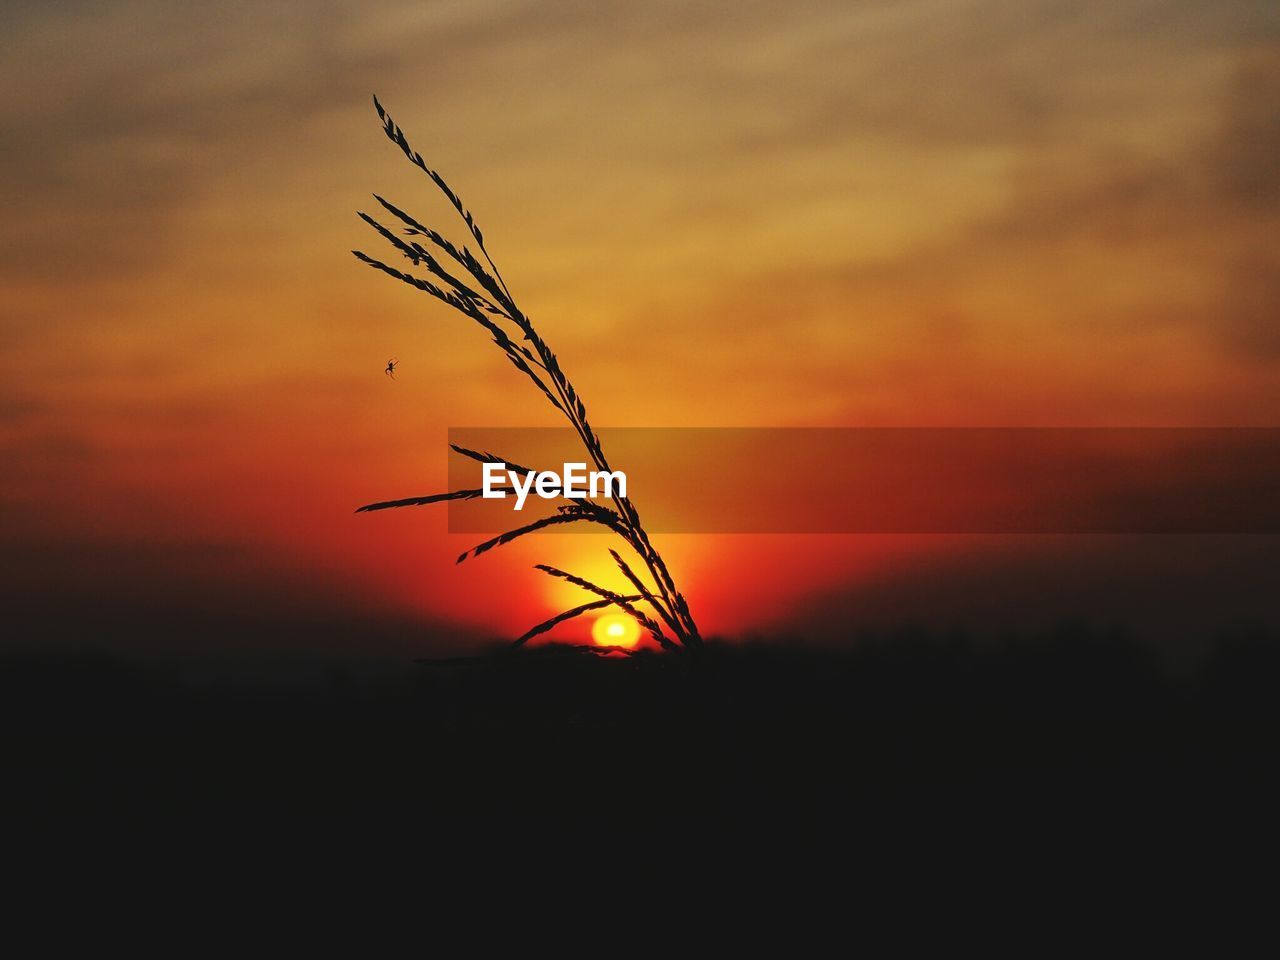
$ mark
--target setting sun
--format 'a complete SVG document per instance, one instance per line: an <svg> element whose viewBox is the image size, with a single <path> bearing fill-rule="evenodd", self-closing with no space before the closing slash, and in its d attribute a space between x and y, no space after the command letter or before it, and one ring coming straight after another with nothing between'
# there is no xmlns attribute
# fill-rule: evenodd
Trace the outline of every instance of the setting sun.
<svg viewBox="0 0 1280 960"><path fill-rule="evenodd" d="M611 614L599 617L593 624L592 633L593 639L597 645L630 648L637 644L639 637L639 627L630 616L622 614Z"/></svg>

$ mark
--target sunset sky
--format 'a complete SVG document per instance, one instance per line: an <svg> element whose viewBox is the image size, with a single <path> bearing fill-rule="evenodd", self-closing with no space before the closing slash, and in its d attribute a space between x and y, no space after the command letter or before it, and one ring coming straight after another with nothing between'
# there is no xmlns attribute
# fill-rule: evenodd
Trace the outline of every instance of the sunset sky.
<svg viewBox="0 0 1280 960"><path fill-rule="evenodd" d="M455 567L475 535L448 535L442 508L354 516L360 503L445 490L449 427L556 425L555 416L474 328L443 307L356 262L350 250L382 247L356 216L379 193L431 224L455 230L447 205L381 134L373 92L473 210L512 291L558 352L600 426L1280 425L1280 10L1273 2L699 2L107 3L18 1L0 11L6 51L0 62L0 537L5 603L14 622L91 643L99 631L180 649L198 629L288 624L300 644L311 627L405 651L513 633L583 598L572 587L539 581L535 561L607 579L609 559L597 537L538 537ZM1242 616L1262 615L1279 566L1270 538L1191 544L1002 538L666 536L659 543L709 634L820 633L824 627L997 616L1147 615L1171 593L1195 608L1194 584L1208 584ZM390 356L402 363L395 383L381 373Z"/></svg>

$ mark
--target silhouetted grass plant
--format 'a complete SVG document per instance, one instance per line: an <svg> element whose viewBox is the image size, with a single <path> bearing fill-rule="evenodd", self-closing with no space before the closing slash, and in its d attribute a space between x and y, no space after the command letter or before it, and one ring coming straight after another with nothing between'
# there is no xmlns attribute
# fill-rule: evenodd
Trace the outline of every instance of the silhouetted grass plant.
<svg viewBox="0 0 1280 960"><path fill-rule="evenodd" d="M479 252L479 257L466 244L459 246L375 193L379 205L399 223L400 235L362 211L358 215L414 267L424 269L431 279L403 271L357 250L352 252L361 261L439 300L484 329L513 366L568 420L597 470L612 472L599 439L589 422L585 404L530 318L520 309L488 251L479 225L447 182L412 149L403 132L375 97L373 101L387 137L435 184L462 219ZM555 513L487 540L459 556L458 563L535 531L561 524L594 523L605 527L622 539L641 560L648 583L614 549L609 553L636 593L622 596L578 576L541 564L535 568L580 587L599 597L536 625L513 643L517 646L567 620L614 605L636 620L661 647L671 651L701 646L699 630L664 561L641 524L638 512L629 497L613 494L610 506L589 500L573 500ZM481 497L481 489L463 489L445 493L367 504L357 513ZM532 472L492 453L473 451L451 443L453 452L478 462L506 463L510 471ZM642 603L652 608L657 619L639 609Z"/></svg>

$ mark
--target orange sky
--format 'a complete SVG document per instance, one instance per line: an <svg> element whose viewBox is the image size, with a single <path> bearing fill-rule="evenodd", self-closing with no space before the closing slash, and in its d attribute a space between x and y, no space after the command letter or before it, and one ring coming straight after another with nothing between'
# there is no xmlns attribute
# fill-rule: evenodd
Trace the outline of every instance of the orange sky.
<svg viewBox="0 0 1280 960"><path fill-rule="evenodd" d="M456 568L452 559L476 538L446 535L442 509L353 517L361 502L444 490L447 428L556 423L473 326L350 258L378 244L354 215L378 192L429 222L452 227L443 202L382 136L368 96L376 91L430 162L444 173L474 211L517 298L556 349L600 425L1276 425L1280 411L1280 287L1275 240L1280 222L1280 24L1273 3L1126 2L1090 7L1063 2L732 3L215 3L6 4L0 80L0 279L0 539L11 609L184 609L199 617L238 606L282 617L379 616L488 634L516 631L578 597L527 569L535 561L605 576L596 539L542 537ZM709 632L773 630L939 558L1017 552L1021 547L925 538L669 537L659 543ZM380 373L391 355L403 364L395 384Z"/></svg>

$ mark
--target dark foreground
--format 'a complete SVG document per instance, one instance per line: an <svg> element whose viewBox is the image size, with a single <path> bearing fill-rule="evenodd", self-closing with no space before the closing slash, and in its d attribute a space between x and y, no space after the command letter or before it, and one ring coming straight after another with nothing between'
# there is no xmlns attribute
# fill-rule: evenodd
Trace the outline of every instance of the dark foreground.
<svg viewBox="0 0 1280 960"><path fill-rule="evenodd" d="M739 857L888 848L909 865L918 851L961 841L986 859L1001 851L1107 858L1141 847L1146 867L1202 855L1261 858L1263 829L1273 819L1278 646L1270 637L1225 643L1194 668L1178 671L1124 640L1067 631L1056 637L984 649L962 640L899 636L842 654L782 646L712 649L698 665L656 656L617 660L553 650L455 664L405 664L374 678L337 669L321 684L250 683L93 659L11 659L0 674L7 814L11 837L82 844L111 837L133 849L299 842L312 848L432 846L432 863L446 847L584 841L635 857L672 843L688 853L722 843Z"/></svg>

